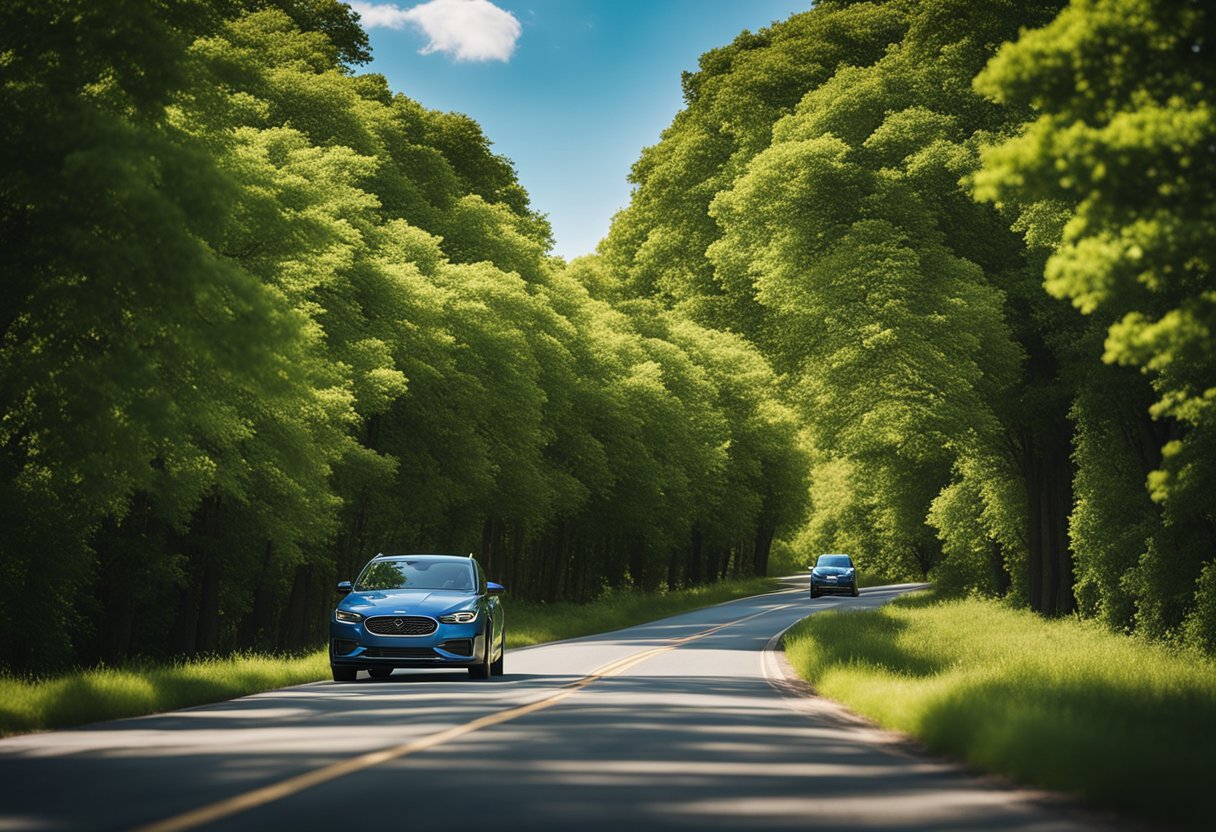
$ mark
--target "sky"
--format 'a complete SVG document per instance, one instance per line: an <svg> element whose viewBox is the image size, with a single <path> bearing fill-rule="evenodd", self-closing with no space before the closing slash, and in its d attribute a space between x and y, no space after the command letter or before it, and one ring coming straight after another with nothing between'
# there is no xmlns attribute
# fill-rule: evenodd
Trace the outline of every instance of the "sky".
<svg viewBox="0 0 1216 832"><path fill-rule="evenodd" d="M349 3L360 13L373 47L373 61L361 70L385 74L391 88L434 110L465 112L481 124L495 151L511 159L535 209L549 217L556 238L555 253L569 259L592 252L607 232L612 216L630 201L629 170L645 146L655 144L683 104L680 82L681 71L695 70L701 53L730 42L744 29L755 31L810 7L810 0L441 0L389 3L365 1Z"/></svg>

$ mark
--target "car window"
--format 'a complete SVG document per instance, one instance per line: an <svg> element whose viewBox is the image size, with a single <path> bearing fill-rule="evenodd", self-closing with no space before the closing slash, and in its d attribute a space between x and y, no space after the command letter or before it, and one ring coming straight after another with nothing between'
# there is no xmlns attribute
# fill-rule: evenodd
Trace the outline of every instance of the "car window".
<svg viewBox="0 0 1216 832"><path fill-rule="evenodd" d="M368 565L354 585L355 591L367 591L401 589L447 589L463 591L471 591L474 587L473 569L469 562L394 559L376 561Z"/></svg>
<svg viewBox="0 0 1216 832"><path fill-rule="evenodd" d="M850 556L844 555L821 555L817 561L816 566L823 567L838 567L849 568L853 566Z"/></svg>

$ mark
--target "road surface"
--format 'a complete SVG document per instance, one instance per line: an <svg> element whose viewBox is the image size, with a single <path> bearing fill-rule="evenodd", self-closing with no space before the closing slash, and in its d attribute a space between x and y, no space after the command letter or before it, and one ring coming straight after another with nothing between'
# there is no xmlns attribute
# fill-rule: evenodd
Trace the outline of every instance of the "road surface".
<svg viewBox="0 0 1216 832"><path fill-rule="evenodd" d="M203 707L0 741L0 830L127 829L161 832L195 829L232 830L378 828L411 829L644 830L929 829L1069 830L1111 828L1065 801L1019 790L910 750L788 680L776 637L812 611L875 607L910 587L863 590L862 597L809 599L803 588L741 600L609 634L508 652L505 678L478 682L461 673L398 670L389 680L310 684Z"/></svg>

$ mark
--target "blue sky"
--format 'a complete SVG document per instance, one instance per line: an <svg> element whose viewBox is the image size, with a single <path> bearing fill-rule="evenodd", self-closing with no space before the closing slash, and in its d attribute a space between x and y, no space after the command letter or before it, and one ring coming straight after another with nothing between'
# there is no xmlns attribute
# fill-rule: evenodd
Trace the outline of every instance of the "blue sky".
<svg viewBox="0 0 1216 832"><path fill-rule="evenodd" d="M363 70L385 74L392 88L433 109L467 113L481 124L496 151L512 159L535 207L550 218L556 237L555 253L568 258L591 252L607 231L612 215L627 204L631 187L625 177L644 146L654 144L682 105L680 71L696 69L701 53L729 42L744 29L756 30L810 7L810 0L434 0L420 4L397 0L396 5L367 0L351 4L362 13L373 47L374 61Z"/></svg>

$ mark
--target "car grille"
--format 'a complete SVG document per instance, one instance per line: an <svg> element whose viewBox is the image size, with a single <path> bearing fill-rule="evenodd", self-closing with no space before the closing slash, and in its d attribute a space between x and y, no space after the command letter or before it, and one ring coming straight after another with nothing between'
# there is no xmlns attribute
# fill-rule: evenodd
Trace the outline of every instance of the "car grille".
<svg viewBox="0 0 1216 832"><path fill-rule="evenodd" d="M385 616L369 618L365 623L365 627L369 632L380 635L397 636L422 636L434 633L438 626L435 620L426 616Z"/></svg>
<svg viewBox="0 0 1216 832"><path fill-rule="evenodd" d="M371 658L402 659L434 659L439 658L432 648L392 648L370 647L365 650L363 656Z"/></svg>

